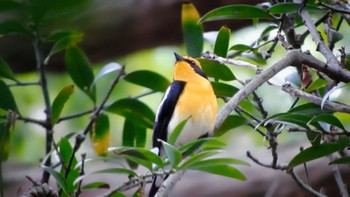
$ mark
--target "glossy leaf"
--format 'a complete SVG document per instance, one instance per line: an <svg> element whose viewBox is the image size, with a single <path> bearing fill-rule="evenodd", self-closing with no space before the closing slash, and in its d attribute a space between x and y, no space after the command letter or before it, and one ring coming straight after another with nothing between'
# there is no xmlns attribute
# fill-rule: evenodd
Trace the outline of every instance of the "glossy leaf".
<svg viewBox="0 0 350 197"><path fill-rule="evenodd" d="M322 122L327 123L331 125L335 126L343 130L345 130L344 126L343 125L340 120L336 117L330 114L320 114L316 116L309 121L308 124L312 124L316 122Z"/></svg>
<svg viewBox="0 0 350 197"><path fill-rule="evenodd" d="M95 92L95 88L91 87L94 79L92 68L90 67L90 63L84 52L79 48L75 46L76 47L70 47L66 50L65 59L66 66L69 74L75 84L84 92L85 92L94 102L96 98Z"/></svg>
<svg viewBox="0 0 350 197"><path fill-rule="evenodd" d="M18 81L15 76L15 75L8 64L1 58L0 59L0 77L3 77L14 81Z"/></svg>
<svg viewBox="0 0 350 197"><path fill-rule="evenodd" d="M124 156L129 159L137 159L141 161L143 161L143 163L138 163L141 165L143 165L146 167L151 170L152 169L152 163L153 163L161 167L165 166L161 158L157 155L151 151L147 149L141 148L133 148L123 147L121 148L113 148L108 150L112 151L117 154L120 155ZM144 165L146 163L144 162L147 162L151 164L151 165Z"/></svg>
<svg viewBox="0 0 350 197"><path fill-rule="evenodd" d="M1 94L0 99L0 108L4 109L5 110L10 110L18 112L17 111L17 106L14 98L8 86L1 80L0 81L0 90Z"/></svg>
<svg viewBox="0 0 350 197"><path fill-rule="evenodd" d="M107 173L110 174L125 174L129 175L133 177L137 176L137 172L136 174L133 170L130 170L126 168L107 168L105 169L93 172L93 174Z"/></svg>
<svg viewBox="0 0 350 197"><path fill-rule="evenodd" d="M227 27L226 26L222 26L220 30L217 37L214 47L214 54L215 54L222 57L226 57L227 55L230 39L231 34L231 30Z"/></svg>
<svg viewBox="0 0 350 197"><path fill-rule="evenodd" d="M278 4L271 6L268 10L269 13L272 14L280 14L293 13L297 13L298 9L300 8L300 4L298 3L278 3ZM310 5L306 5L303 9L309 12L324 12L324 11L316 6Z"/></svg>
<svg viewBox="0 0 350 197"><path fill-rule="evenodd" d="M93 183L89 183L82 186L83 191L84 190L91 189L110 189L110 185L108 183L102 182L91 182Z"/></svg>
<svg viewBox="0 0 350 197"><path fill-rule="evenodd" d="M197 154L195 154L191 156L184 162L178 168L182 170L187 169L191 166L200 161L217 154L222 153L222 151L220 150L210 150L212 151L207 151L201 152Z"/></svg>
<svg viewBox="0 0 350 197"><path fill-rule="evenodd" d="M211 84L214 90L215 95L218 97L231 97L238 92L239 89L231 85L223 83L217 82L211 82Z"/></svg>
<svg viewBox="0 0 350 197"><path fill-rule="evenodd" d="M63 163L65 166L69 166L68 165L73 152L73 149L67 138L63 138L60 140L59 147L60 153L59 153ZM77 161L75 157L74 158L72 163L72 167L74 167L77 163ZM63 172L64 170L66 169L62 168Z"/></svg>
<svg viewBox="0 0 350 197"><path fill-rule="evenodd" d="M53 177L54 177L54 178L56 182L65 193L67 193L67 188L64 176L50 167L44 166L41 167L46 171Z"/></svg>
<svg viewBox="0 0 350 197"><path fill-rule="evenodd" d="M219 164L217 165L209 165L204 167L198 166L192 166L191 169L196 170L198 170L210 173L236 179L244 181L246 178L242 172L241 172L237 169L229 165L223 164ZM202 163L206 162L206 161L202 161ZM210 161L210 160L208 161L209 163Z"/></svg>
<svg viewBox="0 0 350 197"><path fill-rule="evenodd" d="M333 111L325 109L320 109L322 108L318 105L311 103L307 103L295 107L289 110L288 113L298 114L309 115L314 115L328 113L333 113Z"/></svg>
<svg viewBox="0 0 350 197"><path fill-rule="evenodd" d="M174 130L175 131L172 131L168 139L168 143L172 145L174 145L176 141L181 133L188 120L187 118L186 120L184 120L178 124Z"/></svg>
<svg viewBox="0 0 350 197"><path fill-rule="evenodd" d="M305 91L307 92L311 92L318 89L323 87L327 85L328 84L327 80L325 80L321 78L318 78L312 82L307 88Z"/></svg>
<svg viewBox="0 0 350 197"><path fill-rule="evenodd" d="M135 123L147 128L153 128L153 122L155 118L155 115L153 111L146 105L140 101L135 99L128 98L126 99L122 99L115 102L106 109L106 111L120 115Z"/></svg>
<svg viewBox="0 0 350 197"><path fill-rule="evenodd" d="M199 21L200 22L205 22L218 20L231 19L266 19L273 18L273 16L264 11L264 10L254 6L246 5L230 5L228 6L220 7L213 10L204 15Z"/></svg>
<svg viewBox="0 0 350 197"><path fill-rule="evenodd" d="M318 146L313 146L306 149L297 154L290 162L288 165L288 169L291 169L296 166L307 162L310 161L326 156L333 153L341 150L345 148L345 146L341 145L338 143L334 143L330 144L321 144Z"/></svg>
<svg viewBox="0 0 350 197"><path fill-rule="evenodd" d="M6 122L1 122L0 125L0 162L6 161L8 158L10 150L11 145L10 142L10 128L7 124Z"/></svg>
<svg viewBox="0 0 350 197"><path fill-rule="evenodd" d="M145 70L138 70L140 71L135 71L128 74L124 77L125 80L132 83L148 88L155 91L165 92L170 83L166 78L159 74L151 71Z"/></svg>
<svg viewBox="0 0 350 197"><path fill-rule="evenodd" d="M54 100L51 109L51 119L52 125L56 124L60 117L60 116L65 104L73 93L74 91L74 86L72 85L68 85L61 90Z"/></svg>
<svg viewBox="0 0 350 197"><path fill-rule="evenodd" d="M236 115L229 115L222 124L220 128L215 132L215 137L220 136L224 134L228 131L230 130L246 124L247 124L248 121L244 117Z"/></svg>
<svg viewBox="0 0 350 197"><path fill-rule="evenodd" d="M193 168L191 167L199 168L197 167L204 168L209 166L226 165L241 165L250 166L250 164L244 161L236 159L230 158L210 158L212 159L207 159L196 162L191 165L187 166L187 168Z"/></svg>
<svg viewBox="0 0 350 197"><path fill-rule="evenodd" d="M238 44L234 45L228 50L232 51L232 50L244 52L253 50L254 49L250 46L243 44Z"/></svg>
<svg viewBox="0 0 350 197"><path fill-rule="evenodd" d="M183 3L182 6L182 10L181 14L182 18L181 24L182 22L182 28L184 39L185 44L187 52L188 55L194 57L199 57L203 49L203 28L202 24L198 24L197 22L200 18L200 16L197 10L192 3Z"/></svg>
<svg viewBox="0 0 350 197"><path fill-rule="evenodd" d="M297 125L303 128L308 129L309 129L308 125L307 124L309 120L311 120L312 117L300 114L293 114L287 113L283 113L281 114L277 114L270 118L266 121L265 121L266 123L270 121L271 120L275 121L279 123L292 124Z"/></svg>
<svg viewBox="0 0 350 197"><path fill-rule="evenodd" d="M205 59L197 59L199 60L205 74L209 77L213 77L214 79L226 81L231 81L236 79L232 72L226 65L220 64L216 62Z"/></svg>
<svg viewBox="0 0 350 197"><path fill-rule="evenodd" d="M58 39L54 44L50 51L45 60L46 64L48 62L50 57L55 54L64 50L75 45L82 40L83 36L84 35L80 32L70 32L69 34L64 32L60 33L58 33L54 35L52 35L49 39L55 40L53 39ZM65 35L64 37L60 38L58 37L61 36L62 36Z"/></svg>
<svg viewBox="0 0 350 197"><path fill-rule="evenodd" d="M180 147L179 149L183 156L184 155L189 155L193 153L201 147L207 144L214 143L218 144L220 143L224 145L226 144L224 144L220 141L215 138L202 138L195 141L193 141Z"/></svg>
<svg viewBox="0 0 350 197"><path fill-rule="evenodd" d="M105 65L95 77L94 82L93 80L93 84L95 84L97 80L98 80L103 77L111 73L119 71L123 68L122 67L120 64L116 63L109 63Z"/></svg>
<svg viewBox="0 0 350 197"><path fill-rule="evenodd" d="M105 156L108 148L110 145L110 127L109 120L108 116L104 114L101 114L97 117L96 122L95 122L91 132L90 133L91 140L93 144L94 149L97 154L101 156Z"/></svg>
<svg viewBox="0 0 350 197"><path fill-rule="evenodd" d="M172 167L175 167L181 162L182 158L181 152L175 147L172 145L166 142L161 140L162 145L169 160Z"/></svg>

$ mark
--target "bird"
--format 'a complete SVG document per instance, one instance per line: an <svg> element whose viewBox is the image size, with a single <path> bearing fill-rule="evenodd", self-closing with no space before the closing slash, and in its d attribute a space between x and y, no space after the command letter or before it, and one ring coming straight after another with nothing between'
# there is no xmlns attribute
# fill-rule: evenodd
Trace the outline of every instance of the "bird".
<svg viewBox="0 0 350 197"><path fill-rule="evenodd" d="M162 144L159 140L167 141L167 139L178 125L183 121L187 120L180 134L174 144L176 148L203 137L211 136L214 130L217 112L217 100L212 86L204 72L198 60L189 56L180 56L178 53L174 53L176 61L173 73L173 81L167 89L163 97L157 110L153 131L153 148L158 148L158 154L163 155ZM153 197L157 192L161 184L168 177L162 178L158 176L154 176L152 185L149 193L149 197Z"/></svg>

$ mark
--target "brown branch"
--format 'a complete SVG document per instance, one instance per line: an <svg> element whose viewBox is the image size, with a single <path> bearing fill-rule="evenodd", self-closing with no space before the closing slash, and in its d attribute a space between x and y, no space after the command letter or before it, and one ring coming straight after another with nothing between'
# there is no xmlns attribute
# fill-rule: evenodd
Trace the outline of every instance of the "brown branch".
<svg viewBox="0 0 350 197"><path fill-rule="evenodd" d="M303 98L309 101L318 105L321 105L322 100L323 99L319 97L303 91L299 89L294 88L291 84L285 84L282 86L282 90L292 95L293 96L300 98ZM339 112L341 112L350 113L350 106L344 105L346 104L337 103L330 101L326 101L323 106L324 108Z"/></svg>

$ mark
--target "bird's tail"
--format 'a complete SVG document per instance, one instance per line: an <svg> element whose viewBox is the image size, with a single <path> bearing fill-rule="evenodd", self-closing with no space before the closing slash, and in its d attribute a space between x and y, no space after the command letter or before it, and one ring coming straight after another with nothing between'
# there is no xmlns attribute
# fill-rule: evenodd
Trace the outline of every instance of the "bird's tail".
<svg viewBox="0 0 350 197"><path fill-rule="evenodd" d="M158 190L160 185L157 183L157 176L155 176L154 175L153 180L149 193L148 197L154 197L156 194Z"/></svg>

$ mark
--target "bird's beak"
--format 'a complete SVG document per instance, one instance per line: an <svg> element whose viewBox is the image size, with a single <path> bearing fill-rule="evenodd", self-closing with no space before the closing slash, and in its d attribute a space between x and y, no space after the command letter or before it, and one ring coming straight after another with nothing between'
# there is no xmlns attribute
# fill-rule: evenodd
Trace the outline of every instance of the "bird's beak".
<svg viewBox="0 0 350 197"><path fill-rule="evenodd" d="M174 53L176 60L176 62L180 61L184 61L184 58L178 54L176 53Z"/></svg>

